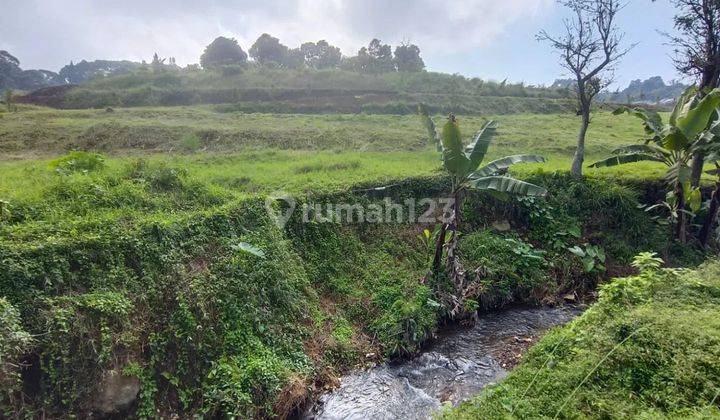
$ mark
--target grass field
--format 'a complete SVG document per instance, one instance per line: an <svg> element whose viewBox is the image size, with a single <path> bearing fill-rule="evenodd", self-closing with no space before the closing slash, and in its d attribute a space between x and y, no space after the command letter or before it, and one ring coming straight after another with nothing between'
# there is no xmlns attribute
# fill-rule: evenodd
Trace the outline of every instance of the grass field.
<svg viewBox="0 0 720 420"><path fill-rule="evenodd" d="M45 108L31 109L16 113L4 113L0 127L0 150L3 154L3 160L59 154L70 149L90 149L117 154L182 151L182 140L190 134L199 137L199 150L224 152L274 148L281 149L309 150L405 152L424 149L426 134L416 115L300 115L215 112L211 106L115 109L113 113L102 110L53 110ZM492 149L497 154L522 151L546 154L550 157L567 157L573 153L579 120L569 114L537 115L525 114L476 117L459 117L464 134L469 137L488 119L496 119L501 126ZM588 153L590 157L600 157L615 147L637 141L642 135L642 127L636 119L600 112L595 115L588 137ZM444 117L436 116L436 123L440 123Z"/></svg>
<svg viewBox="0 0 720 420"><path fill-rule="evenodd" d="M427 145L425 133L416 116L360 115L295 115L219 113L207 106L191 107L118 109L114 111L29 109L3 115L0 131L0 149L3 153L0 163L0 199L10 202L12 207L24 209L25 221L45 221L81 218L92 211L94 216L196 210L226 203L234 199L281 190L293 193L341 191L360 184L381 185L409 177L432 176L441 172L439 156L432 146ZM490 116L501 124L490 151L490 158L521 153L539 154L549 159L546 164L517 166L514 170L517 174L539 171L549 172L568 169L575 145L577 121L571 114ZM588 162L604 156L617 146L637 142L642 135L641 125L634 118L601 112L595 115L588 138ZM58 176L49 164L52 159L71 150L97 151L107 156L106 167L99 171ZM131 172L140 158L156 176L177 176L188 193L169 192L139 184ZM630 178L658 178L663 172L662 167L650 162L609 169L587 171L591 175L606 175ZM461 127L468 138L485 122L484 118L460 116ZM435 116L439 125L445 117ZM130 197L143 198L134 202Z"/></svg>

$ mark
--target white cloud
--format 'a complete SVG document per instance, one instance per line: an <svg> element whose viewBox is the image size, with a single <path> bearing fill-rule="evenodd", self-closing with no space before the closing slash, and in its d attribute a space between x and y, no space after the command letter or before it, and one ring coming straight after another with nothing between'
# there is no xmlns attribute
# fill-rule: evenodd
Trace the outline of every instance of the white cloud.
<svg viewBox="0 0 720 420"><path fill-rule="evenodd" d="M246 50L262 32L268 32L290 46L296 46L305 41L324 39L340 47L346 55L355 54L358 48L376 36L392 45L408 39L420 46L424 54L469 52L491 44L498 36L552 8L554 0L464 0L449 2L433 0L316 0L218 1L202 2L186 0L128 0L121 2L106 0L29 0L5 5L0 20L0 48L7 48L21 60L23 67L57 69L71 60L88 59L149 59L156 50L161 56L175 56L180 64L196 63L205 45L218 35L234 36Z"/></svg>

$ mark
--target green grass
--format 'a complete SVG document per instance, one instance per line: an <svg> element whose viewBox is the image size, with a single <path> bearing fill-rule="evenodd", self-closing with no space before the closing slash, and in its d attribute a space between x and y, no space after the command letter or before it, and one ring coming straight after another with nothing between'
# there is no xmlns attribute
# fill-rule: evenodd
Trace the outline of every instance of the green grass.
<svg viewBox="0 0 720 420"><path fill-rule="evenodd" d="M4 113L0 127L0 148L4 160L58 154L71 149L93 149L113 154L183 151L182 140L189 134L195 134L200 139L200 150L227 152L270 148L304 150L369 151L418 151L426 144L424 129L415 115L311 115L234 113L216 112L209 106L138 108L117 109L109 113L102 110L53 110L45 108L30 109L16 113ZM461 129L468 138L481 126L486 117L500 122L499 134L491 150L497 155L522 151L562 158L571 156L575 145L579 119L569 114L536 115L522 114L479 117L460 116ZM629 116L614 116L600 111L595 117L588 136L588 158L601 157L615 147L638 141L643 133L638 121ZM444 117L438 116L434 118L439 124Z"/></svg>
<svg viewBox="0 0 720 420"><path fill-rule="evenodd" d="M20 112L3 114L0 130L0 150L4 151L0 167L0 199L10 202L17 223L83 220L89 215L109 220L125 217L142 217L206 209L250 196L281 190L294 194L341 191L362 184L384 185L409 177L440 175L442 171L438 153L425 141L425 134L416 116L340 115L294 115L219 113L203 106L195 107L118 109L111 113L96 110L64 111L45 109L26 109ZM575 145L578 119L569 114L495 116L501 125L487 160L520 152L544 155L549 162L539 165L519 165L512 170L521 177L539 171L548 172L568 170ZM601 112L595 116L588 138L588 162L606 156L614 147L637 142L643 132L636 119ZM49 166L51 158L73 149L98 151L108 156L105 168L85 174L60 175ZM178 190L163 191L129 175L139 158L155 171L176 171L182 182ZM662 177L663 166L652 163L640 163L621 167L586 171L590 176L613 176L638 180ZM484 123L484 118L460 116L461 129L468 138ZM441 124L443 116L434 119Z"/></svg>
<svg viewBox="0 0 720 420"><path fill-rule="evenodd" d="M602 287L600 301L570 325L552 331L530 350L521 365L504 380L458 408L446 410L442 418L455 419L561 418L720 418L720 367L717 362L720 358L720 263L714 260L696 271L687 271L680 274L656 273L618 279Z"/></svg>
<svg viewBox="0 0 720 420"><path fill-rule="evenodd" d="M84 84L83 88L92 91L105 91L150 88L198 89L202 88L228 90L236 88L253 89L321 89L353 90L396 91L442 94L469 94L495 96L547 97L556 98L567 96L567 90L528 86L521 83L501 83L436 72L395 72L376 74L365 74L341 70L315 70L309 69L293 70L249 67L232 75L222 71L194 70L168 71L155 73L151 72L138 72L131 74L99 79Z"/></svg>

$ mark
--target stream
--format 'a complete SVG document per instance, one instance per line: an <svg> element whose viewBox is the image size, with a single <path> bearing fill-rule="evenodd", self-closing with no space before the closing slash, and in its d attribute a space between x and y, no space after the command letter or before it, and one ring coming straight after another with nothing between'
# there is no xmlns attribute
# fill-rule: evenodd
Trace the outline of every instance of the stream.
<svg viewBox="0 0 720 420"><path fill-rule="evenodd" d="M501 380L519 359L520 354L539 336L551 327L567 323L582 312L580 308L567 306L554 308L512 309L484 314L472 328L456 328L440 333L434 343L415 358L394 363L385 363L364 371L355 372L341 378L339 388L324 395L302 415L302 419L428 419L445 404L457 404L477 394L487 385Z"/></svg>

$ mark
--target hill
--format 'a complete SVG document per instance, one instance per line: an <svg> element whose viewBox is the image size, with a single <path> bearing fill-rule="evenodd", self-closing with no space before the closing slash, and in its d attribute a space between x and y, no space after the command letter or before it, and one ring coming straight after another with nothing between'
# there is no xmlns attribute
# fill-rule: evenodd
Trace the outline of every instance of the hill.
<svg viewBox="0 0 720 420"><path fill-rule="evenodd" d="M0 49L0 92L9 89L28 90L32 90L55 85L62 84L57 73L45 70L23 70L20 66L20 61L8 52Z"/></svg>
<svg viewBox="0 0 720 420"><path fill-rule="evenodd" d="M91 80L127 73L140 69L144 64L129 61L97 60L91 62L84 60L76 64L72 62L61 69L58 73L47 70L23 70L18 59L6 51L0 51L0 92L8 89L26 91L30 91L50 87L84 83Z"/></svg>
<svg viewBox="0 0 720 420"><path fill-rule="evenodd" d="M631 81L629 85L623 90L618 89L612 92L606 90L600 93L598 99L602 102L648 104L657 105L672 104L679 95L683 93L689 86L675 80L665 83L661 76L656 76L643 80L639 79ZM571 90L575 80L569 79L557 79L549 88L560 90L562 92Z"/></svg>
<svg viewBox="0 0 720 420"><path fill-rule="evenodd" d="M41 90L20 98L18 102L72 109L149 106L169 106L207 104L233 104L232 110L251 112L301 113L357 113L400 114L414 113L418 102L428 103L433 111L467 114L551 113L564 112L572 110L572 103L561 90L518 84L501 83L456 75L431 72L395 72L368 74L336 69L273 69L249 65L244 67L235 66L209 70L194 68L179 69L166 67L156 70L143 67L131 73L95 79L81 85L60 89Z"/></svg>

